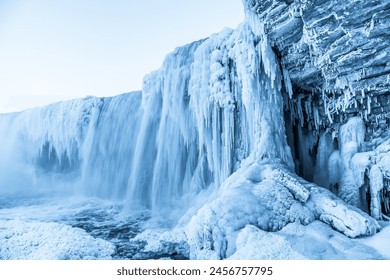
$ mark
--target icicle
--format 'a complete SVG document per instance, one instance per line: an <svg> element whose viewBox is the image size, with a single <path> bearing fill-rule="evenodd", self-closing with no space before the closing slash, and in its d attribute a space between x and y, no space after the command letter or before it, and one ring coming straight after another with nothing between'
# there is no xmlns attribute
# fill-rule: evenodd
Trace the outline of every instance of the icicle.
<svg viewBox="0 0 390 280"><path fill-rule="evenodd" d="M371 204L370 208L371 212L371 215L376 219L381 219L382 215L381 209L381 205L380 192L382 191L383 187L383 175L378 165L373 165L370 170L369 179L370 177L370 182Z"/></svg>
<svg viewBox="0 0 390 280"><path fill-rule="evenodd" d="M366 129L363 120L359 117L353 117L348 120L348 122L340 127L338 135L340 149L343 150L344 146L349 143L353 143L358 147L358 151L361 151L363 147Z"/></svg>
<svg viewBox="0 0 390 280"><path fill-rule="evenodd" d="M293 94L292 85L289 73L288 71L282 63L282 70L285 86L287 92L288 92L290 100L292 98Z"/></svg>
<svg viewBox="0 0 390 280"><path fill-rule="evenodd" d="M349 119L347 123L343 125L339 128L338 139L340 150L340 155L343 168L342 175L339 185L338 195L343 199L356 207L361 207L360 202L359 189L361 185L361 180L356 184L356 179L353 170L352 163L352 159L355 154L361 152L364 147L365 127L364 123L362 119L358 117L354 117Z"/></svg>
<svg viewBox="0 0 390 280"><path fill-rule="evenodd" d="M296 103L297 105L298 117L300 125L301 125L302 127L305 122L303 114L302 106L301 102L302 102L301 100L303 96L301 94L297 99Z"/></svg>
<svg viewBox="0 0 390 280"><path fill-rule="evenodd" d="M373 153L371 152L368 152L364 153L358 153L353 156L351 160L351 169L353 172L355 181L357 186L359 187L363 186L364 182L364 177L367 169L368 170L369 170L371 163L370 157L371 157Z"/></svg>
<svg viewBox="0 0 390 280"><path fill-rule="evenodd" d="M326 105L325 106L325 111L327 115L328 119L331 125L333 122L333 120L330 113L329 107Z"/></svg>
<svg viewBox="0 0 390 280"><path fill-rule="evenodd" d="M314 111L314 121L316 130L318 130L321 125L322 125L321 120L319 114L318 107L316 106L315 105L313 109Z"/></svg>

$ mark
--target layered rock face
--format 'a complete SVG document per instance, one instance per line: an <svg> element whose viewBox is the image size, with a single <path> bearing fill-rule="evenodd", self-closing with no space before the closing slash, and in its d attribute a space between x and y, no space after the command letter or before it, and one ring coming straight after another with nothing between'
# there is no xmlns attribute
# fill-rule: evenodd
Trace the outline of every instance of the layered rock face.
<svg viewBox="0 0 390 280"><path fill-rule="evenodd" d="M297 173L307 179L330 189L347 201L361 208L377 218L381 218L380 210L389 214L388 162L383 159L388 151L390 115L390 0L366 1L316 0L243 0L247 18L251 21L261 20L270 42L278 56L285 75L285 80L291 80L292 87L289 98L286 92L285 107L287 132L290 145L293 149ZM372 186L380 183L379 189Z"/></svg>
<svg viewBox="0 0 390 280"><path fill-rule="evenodd" d="M388 120L389 116L383 113L389 110L388 97L390 82L390 1L385 0L371 1L348 1L334 0L330 1L320 0L292 1L272 0L268 1L252 0L245 0L244 4L247 10L255 14L264 21L266 30L273 45L279 52L283 66L288 70L294 86L309 93L317 93L311 98L318 99L318 103L330 102L335 101L344 103L342 108L329 108L331 116L340 111L349 113L368 110L367 114L381 115Z"/></svg>
<svg viewBox="0 0 390 280"><path fill-rule="evenodd" d="M246 0L245 4L248 9L257 14L265 23L271 41L280 52L283 58L283 62L297 86L307 90L318 89L330 91L343 91L348 87L352 91L364 90L368 93L373 92L383 93L388 91L388 74L390 74L389 53L390 47L388 43L390 32L390 2L385 0L371 1L342 1L338 0L326 1L322 0L292 1L271 0L267 1ZM345 81L351 83L346 85Z"/></svg>

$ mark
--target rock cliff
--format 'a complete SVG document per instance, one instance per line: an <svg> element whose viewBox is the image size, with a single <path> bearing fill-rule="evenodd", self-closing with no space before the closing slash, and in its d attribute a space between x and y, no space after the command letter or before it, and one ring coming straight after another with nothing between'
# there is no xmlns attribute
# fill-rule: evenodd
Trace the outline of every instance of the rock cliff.
<svg viewBox="0 0 390 280"><path fill-rule="evenodd" d="M379 192L372 189L374 179L372 174L379 172L383 179L381 184L387 186L389 178L386 171L389 164L382 160L382 167L378 169L376 165L388 150L390 115L390 1L386 0L363 1L317 0L243 0L247 19L255 25L261 22L272 46L278 57L285 76L285 83L291 81L290 98L285 92L285 115L287 136L294 155L297 173L307 179L332 190L347 201L379 217L373 208L378 194L378 205L387 215L389 207L389 189L382 186ZM361 179L353 180L352 170L356 170L356 166L360 166ZM351 144L358 133L363 140L357 145ZM348 137L343 131L349 130Z"/></svg>

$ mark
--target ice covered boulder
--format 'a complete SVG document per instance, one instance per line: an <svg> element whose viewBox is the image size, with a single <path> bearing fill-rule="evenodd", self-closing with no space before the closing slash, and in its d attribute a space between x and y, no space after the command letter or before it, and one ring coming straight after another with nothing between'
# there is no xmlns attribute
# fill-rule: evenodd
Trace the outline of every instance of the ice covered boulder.
<svg viewBox="0 0 390 280"><path fill-rule="evenodd" d="M372 248L356 240L348 238L341 234L336 232L327 225L318 221L313 222L305 227L299 223L291 223L281 230L277 232L265 232L253 226L247 226L243 229L239 231L236 242L237 251L228 259L235 259L287 260L294 260L314 259L319 260L328 259L383 259L385 255L382 255Z"/></svg>
<svg viewBox="0 0 390 280"><path fill-rule="evenodd" d="M358 209L348 205L330 192L307 182L290 172L285 166L276 164L264 165L254 163L243 167L225 181L220 190L218 198L201 208L192 219L185 229L190 247L190 257L195 259L202 258L227 258L235 254L238 249L236 245L237 235L241 230L249 225L253 226L259 230L267 232L276 232L281 230L291 223L298 223L302 225L308 225L317 219L329 225L333 228L351 238L373 235L380 229L379 224L372 218ZM294 258L300 258L297 254L293 253Z"/></svg>

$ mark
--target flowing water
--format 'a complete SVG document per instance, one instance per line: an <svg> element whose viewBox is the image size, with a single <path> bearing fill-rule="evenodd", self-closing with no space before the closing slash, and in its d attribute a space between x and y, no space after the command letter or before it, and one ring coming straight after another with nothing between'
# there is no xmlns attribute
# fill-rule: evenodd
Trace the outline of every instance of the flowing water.
<svg viewBox="0 0 390 280"><path fill-rule="evenodd" d="M95 238L106 240L114 245L114 251L110 257L114 259L158 259L162 258L177 259L185 259L186 257L176 253L168 254L165 252L148 252L144 250L145 242L133 240L136 235L145 229L145 225L151 227L150 211L146 210L134 212L130 215L123 215L123 204L115 203L110 201L93 198L80 197L43 193L20 193L16 194L6 194L0 195L0 221L7 221L17 220L32 223L36 222L50 224L62 224L77 228L84 230L87 234ZM47 232L48 238L63 238L65 237ZM24 234L25 242L25 246L29 246L28 244L30 235ZM11 239L18 235L22 236L16 229L12 236L7 236ZM0 248L0 260L3 256L1 251L5 248ZM15 250L23 250L19 244L19 248L15 247ZM163 226L156 223L153 226ZM66 242L73 243L71 239ZM77 241L73 245L78 246ZM45 240L44 235L41 240Z"/></svg>

